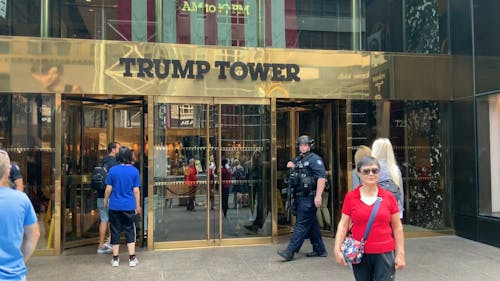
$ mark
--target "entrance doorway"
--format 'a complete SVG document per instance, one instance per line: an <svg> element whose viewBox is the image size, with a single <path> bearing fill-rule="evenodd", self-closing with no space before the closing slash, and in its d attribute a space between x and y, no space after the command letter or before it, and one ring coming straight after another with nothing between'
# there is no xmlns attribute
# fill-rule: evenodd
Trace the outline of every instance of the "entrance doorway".
<svg viewBox="0 0 500 281"><path fill-rule="evenodd" d="M108 143L115 141L134 150L135 166L141 171L142 181L141 197L148 196L143 192L147 190L147 163L146 136L144 128L144 97L123 97L103 98L96 96L85 96L63 95L62 112L62 200L62 230L63 248L69 248L97 243L99 235L99 225L100 221L97 209L96 195L90 184L92 170L107 153ZM137 227L138 241L143 241L144 229L140 218Z"/></svg>
<svg viewBox="0 0 500 281"><path fill-rule="evenodd" d="M189 100L157 97L154 102L154 181L153 211L154 249L199 246L241 244L238 238L246 238L246 243L271 242L271 223L271 109L269 99L250 99L198 98Z"/></svg>
<svg viewBox="0 0 500 281"><path fill-rule="evenodd" d="M278 220L278 232L282 234L291 233L295 218L287 204L287 184L286 180L288 175L287 162L295 158L297 154L295 141L299 135L308 135L314 139L316 149L312 150L323 158L327 172L327 185L322 197L323 203L317 212L318 221L324 235L333 235L335 224L338 220L335 216L339 205L337 200L338 196L339 185L344 179L339 177L341 169L341 159L345 158L346 150L341 150L345 145L342 141L345 135L339 124L345 124L341 114L345 111L345 103L337 100L287 100L277 100L277 129L276 133L277 139L277 185L279 192L277 198Z"/></svg>

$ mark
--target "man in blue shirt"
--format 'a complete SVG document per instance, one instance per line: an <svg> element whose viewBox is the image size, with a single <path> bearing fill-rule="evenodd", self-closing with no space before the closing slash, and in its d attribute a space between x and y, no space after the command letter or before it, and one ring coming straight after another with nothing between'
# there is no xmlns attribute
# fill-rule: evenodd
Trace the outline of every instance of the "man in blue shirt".
<svg viewBox="0 0 500 281"><path fill-rule="evenodd" d="M26 280L27 269L25 263L32 255L36 248L37 243L40 236L40 232L35 212L31 202L25 193L12 189L9 185L10 163L10 159L6 151L0 149L0 231L3 235L0 235L0 262L0 280Z"/></svg>
<svg viewBox="0 0 500 281"><path fill-rule="evenodd" d="M120 147L118 157L119 165L114 166L110 169L105 181L106 185L104 200L104 207L108 209L111 234L111 241L113 256L110 264L114 267L119 266L119 259L120 235L124 230L129 256L129 266L134 267L138 264L138 260L135 254L136 232L136 216L142 212L140 204L140 175L138 170L132 164L132 151L127 147Z"/></svg>

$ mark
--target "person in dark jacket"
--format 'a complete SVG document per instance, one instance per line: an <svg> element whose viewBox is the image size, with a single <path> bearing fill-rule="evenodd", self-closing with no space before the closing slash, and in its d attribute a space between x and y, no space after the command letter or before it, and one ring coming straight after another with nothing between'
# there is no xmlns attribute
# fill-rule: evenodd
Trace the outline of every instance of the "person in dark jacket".
<svg viewBox="0 0 500 281"><path fill-rule="evenodd" d="M112 249L111 245L107 242L105 242L105 238L109 223L109 217L107 208L104 207L104 190L98 190L97 193L97 206L99 213L100 217L99 234L99 245L96 253L103 254L108 254L112 253ZM118 164L116 157L119 151L121 145L116 142L110 142L107 149L108 155L103 158L101 162L108 172L114 166Z"/></svg>
<svg viewBox="0 0 500 281"><path fill-rule="evenodd" d="M9 176L10 185L11 187L23 192L24 191L24 187L23 178L19 167L17 163L11 161L11 168ZM6 150L2 143L0 143L0 150L6 151Z"/></svg>

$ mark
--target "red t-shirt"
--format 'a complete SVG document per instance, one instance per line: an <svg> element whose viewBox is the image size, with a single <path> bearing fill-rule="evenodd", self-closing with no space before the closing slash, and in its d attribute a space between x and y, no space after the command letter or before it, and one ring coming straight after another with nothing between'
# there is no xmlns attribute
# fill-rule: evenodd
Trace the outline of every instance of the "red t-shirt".
<svg viewBox="0 0 500 281"><path fill-rule="evenodd" d="M365 245L364 252L370 254L376 254L390 252L395 250L395 242L391 225L391 219L393 214L399 214L398 206L394 196L389 192L379 187L378 190L378 197L382 197L378 212L373 223ZM360 187L346 194L342 209L343 214L350 216L352 223L351 233L354 239L361 241L365 231L374 204L369 206L362 202L360 196Z"/></svg>
<svg viewBox="0 0 500 281"><path fill-rule="evenodd" d="M230 188L230 184L231 176L232 175L231 170L226 167L222 167L221 171L222 175L222 181L223 179L222 186L222 187L228 189Z"/></svg>

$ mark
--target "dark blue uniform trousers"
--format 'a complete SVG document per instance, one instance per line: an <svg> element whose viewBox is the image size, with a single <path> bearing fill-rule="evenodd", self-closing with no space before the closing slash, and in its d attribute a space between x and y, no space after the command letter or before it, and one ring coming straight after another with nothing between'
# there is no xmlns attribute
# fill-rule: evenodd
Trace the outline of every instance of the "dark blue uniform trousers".
<svg viewBox="0 0 500 281"><path fill-rule="evenodd" d="M303 197L297 197L295 202L296 206L296 215L297 219L294 228L294 232L287 248L290 252L294 253L299 251L305 239L309 238L313 247L313 251L319 253L326 252L325 246L322 239L319 225L316 214L317 209L314 203L314 196L305 196Z"/></svg>

